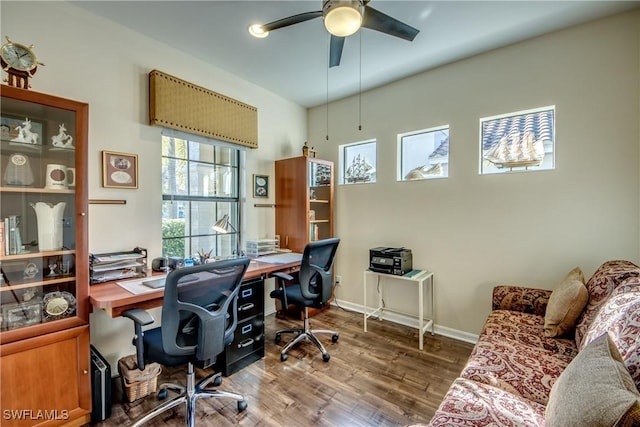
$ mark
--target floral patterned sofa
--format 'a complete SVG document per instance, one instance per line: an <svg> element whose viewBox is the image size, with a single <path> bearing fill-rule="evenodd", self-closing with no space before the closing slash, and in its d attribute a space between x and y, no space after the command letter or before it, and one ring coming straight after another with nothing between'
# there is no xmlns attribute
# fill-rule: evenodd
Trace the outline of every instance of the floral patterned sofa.
<svg viewBox="0 0 640 427"><path fill-rule="evenodd" d="M545 314L552 291L511 286L497 286L493 292L493 308L465 367L458 378L452 384L429 426L516 426L587 425L583 421L555 423L550 422L547 406L551 407L550 396L554 384L569 365L586 348L599 337L608 333L610 346L618 349L622 370L630 374L628 393L632 401L640 388L640 267L628 261L610 261L602 264L586 284L588 295L584 309L576 314L575 329L567 336L558 338L545 336ZM609 391L603 391L587 386L586 390L558 391L553 398L556 407L565 413L574 407L578 417L583 412L607 413L612 411L596 395L593 403L579 393L609 395ZM637 400L632 409L623 408L622 415L614 415L615 425L638 425L639 406ZM593 374L595 379L598 367L581 370L571 370L588 382ZM570 395L576 402L560 401ZM574 377L570 382L577 384Z"/></svg>

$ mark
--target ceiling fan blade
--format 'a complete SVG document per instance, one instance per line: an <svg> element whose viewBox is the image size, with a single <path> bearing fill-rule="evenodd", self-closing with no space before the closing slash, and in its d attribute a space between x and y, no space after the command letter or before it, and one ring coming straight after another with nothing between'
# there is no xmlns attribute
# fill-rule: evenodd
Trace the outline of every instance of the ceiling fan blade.
<svg viewBox="0 0 640 427"><path fill-rule="evenodd" d="M262 25L262 28L266 31L271 31L288 26L292 25L309 20L323 16L323 11L314 11L312 12L307 12L295 15L288 17Z"/></svg>
<svg viewBox="0 0 640 427"><path fill-rule="evenodd" d="M387 15L367 5L365 8L362 27L368 28L374 30L410 41L414 39L419 32L419 30L413 27Z"/></svg>
<svg viewBox="0 0 640 427"><path fill-rule="evenodd" d="M340 37L331 35L330 44L330 62L329 67L339 66L343 49L345 37Z"/></svg>

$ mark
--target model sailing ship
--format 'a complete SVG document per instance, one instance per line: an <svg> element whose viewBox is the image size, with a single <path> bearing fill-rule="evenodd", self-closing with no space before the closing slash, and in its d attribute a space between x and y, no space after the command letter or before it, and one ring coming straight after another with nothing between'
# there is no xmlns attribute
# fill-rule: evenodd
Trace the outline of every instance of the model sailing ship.
<svg viewBox="0 0 640 427"><path fill-rule="evenodd" d="M347 169L345 173L345 178L348 183L360 183L369 182L372 176L375 171L374 167L367 162L364 157L359 154L352 160L351 165Z"/></svg>
<svg viewBox="0 0 640 427"><path fill-rule="evenodd" d="M521 139L519 131L513 134L509 142L509 135L504 135L496 145L485 151L483 158L500 168L504 168L537 166L543 161L545 153L544 144L542 139L536 139L533 132L527 131Z"/></svg>

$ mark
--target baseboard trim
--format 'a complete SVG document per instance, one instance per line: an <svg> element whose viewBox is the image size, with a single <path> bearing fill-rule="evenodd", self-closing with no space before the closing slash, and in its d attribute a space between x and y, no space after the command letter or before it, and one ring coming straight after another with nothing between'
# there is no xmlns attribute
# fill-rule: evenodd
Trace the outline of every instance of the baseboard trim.
<svg viewBox="0 0 640 427"><path fill-rule="evenodd" d="M436 322L434 329L436 334L448 337L454 339L473 344L477 343L478 339L478 335L439 325ZM417 317L391 312L387 312L383 314L383 319L391 322L414 328L418 328L418 321ZM364 306L346 301L343 301L335 299L330 305L347 310L364 314ZM369 321L376 321L374 319Z"/></svg>
<svg viewBox="0 0 640 427"><path fill-rule="evenodd" d="M461 341L473 344L476 344L478 340L478 335L455 329L435 324L434 330L436 334ZM390 312L384 314L383 319L395 323L414 328L418 328L418 321L416 317ZM364 308L362 305L336 299L330 304L335 307L364 314ZM275 309L265 313L265 316L276 313Z"/></svg>

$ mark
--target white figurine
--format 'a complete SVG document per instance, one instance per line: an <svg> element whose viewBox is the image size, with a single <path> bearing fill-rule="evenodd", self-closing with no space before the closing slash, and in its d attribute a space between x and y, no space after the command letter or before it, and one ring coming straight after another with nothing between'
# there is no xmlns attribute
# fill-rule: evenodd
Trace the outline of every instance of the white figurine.
<svg viewBox="0 0 640 427"><path fill-rule="evenodd" d="M66 129L64 124L59 124L59 133L52 137L52 145L56 147L65 148L73 148L73 137L66 133Z"/></svg>
<svg viewBox="0 0 640 427"><path fill-rule="evenodd" d="M25 120L22 124L24 126L16 126L16 130L19 132L17 137L10 141L32 144L37 144L38 134L31 131L31 121L26 117Z"/></svg>

